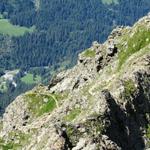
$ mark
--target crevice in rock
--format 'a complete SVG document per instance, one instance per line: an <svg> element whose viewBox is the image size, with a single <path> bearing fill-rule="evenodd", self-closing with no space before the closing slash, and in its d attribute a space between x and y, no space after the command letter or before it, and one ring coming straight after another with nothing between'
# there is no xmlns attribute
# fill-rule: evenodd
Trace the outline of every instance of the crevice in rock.
<svg viewBox="0 0 150 150"><path fill-rule="evenodd" d="M66 132L64 130L62 133L62 137L65 139L64 150L71 150L73 147L73 145L70 140Z"/></svg>
<svg viewBox="0 0 150 150"><path fill-rule="evenodd" d="M61 126L55 125L55 126L57 134L59 134L59 136L63 138L65 142L64 144L64 148L61 150L71 150L73 147L73 143L72 143L66 130L66 125L64 124L59 125Z"/></svg>
<svg viewBox="0 0 150 150"><path fill-rule="evenodd" d="M145 145L143 137L143 131L140 129L144 129L146 126L148 122L147 121L144 113L138 113L138 104L135 105L134 103L132 104L128 103L128 108L126 108L130 110L125 110L120 107L116 102L116 101L109 92L108 90L105 90L102 92L108 104L108 109L109 107L108 113L107 111L105 115L106 117L110 122L110 126L107 129L105 134L123 150L131 150L129 149L136 150L141 150L145 148ZM137 98L142 98L140 97L138 97L134 99L136 102ZM141 96L145 93L140 93ZM134 110L133 108L131 105L134 105Z"/></svg>
<svg viewBox="0 0 150 150"><path fill-rule="evenodd" d="M80 82L79 78L75 83L73 87L73 90L78 88L80 83Z"/></svg>
<svg viewBox="0 0 150 150"><path fill-rule="evenodd" d="M53 86L57 85L57 83L61 82L64 78L65 77L59 78L56 76L54 76L50 81L49 85L48 86L48 90L50 90Z"/></svg>

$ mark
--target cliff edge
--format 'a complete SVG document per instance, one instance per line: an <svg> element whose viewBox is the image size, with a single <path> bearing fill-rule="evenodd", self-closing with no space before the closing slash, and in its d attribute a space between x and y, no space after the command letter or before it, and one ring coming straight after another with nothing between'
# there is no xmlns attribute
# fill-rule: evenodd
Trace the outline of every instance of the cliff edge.
<svg viewBox="0 0 150 150"><path fill-rule="evenodd" d="M39 85L32 90L16 98L7 108L1 122L0 143L1 149L44 150L141 150L150 148L150 14L141 19L132 27L118 27L112 31L112 32L105 43L101 44L94 42L90 48L79 54L79 58L76 66L69 70L63 71L51 80L49 86Z"/></svg>

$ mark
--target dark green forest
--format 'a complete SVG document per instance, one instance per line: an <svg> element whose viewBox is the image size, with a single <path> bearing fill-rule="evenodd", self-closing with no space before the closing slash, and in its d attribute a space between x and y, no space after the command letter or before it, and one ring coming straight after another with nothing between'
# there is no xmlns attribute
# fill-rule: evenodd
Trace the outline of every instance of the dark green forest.
<svg viewBox="0 0 150 150"><path fill-rule="evenodd" d="M39 6L37 7L34 0L0 0L0 13L5 19L9 19L10 22L14 25L24 26L29 27L35 27L34 32L30 33L26 33L22 36L12 36L0 34L0 70L12 69L16 69L30 70L31 67L39 67L48 66L54 70L62 67L69 67L73 66L76 62L77 57L78 53L85 49L89 47L94 40L101 42L105 41L108 35L115 26L120 25L131 25L141 17L147 14L150 10L150 0L119 0L119 4L105 4L100 0L39 0ZM0 94L0 101L9 100L9 102L16 96L22 92L33 87L33 85L23 85L20 83L15 92L10 88L10 92L4 94ZM42 74L43 78L45 76ZM1 70L1 74L3 73Z"/></svg>
<svg viewBox="0 0 150 150"><path fill-rule="evenodd" d="M14 24L24 26L30 27L34 25L36 27L36 31L31 34L28 33L23 36L19 37L12 37L12 42L9 53L3 54L0 60L0 67L10 69L14 68L27 67L32 67L52 65L59 68L58 64L65 60L71 61L69 65L73 65L75 63L78 52L90 46L93 41L96 40L102 43L115 25L131 25L139 18L144 15L148 13L150 6L150 0L120 0L118 4L105 5L99 0L91 0L93 1L85 0L43 0L40 2L40 6L38 10L36 9L34 4L32 0L24 1L26 0L19 0L15 1L7 0L2 0L0 3L0 12Z"/></svg>

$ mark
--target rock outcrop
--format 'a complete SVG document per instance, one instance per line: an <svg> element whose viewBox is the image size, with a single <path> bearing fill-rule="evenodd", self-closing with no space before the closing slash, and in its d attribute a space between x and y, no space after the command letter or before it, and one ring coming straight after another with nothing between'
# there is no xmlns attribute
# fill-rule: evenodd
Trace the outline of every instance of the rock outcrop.
<svg viewBox="0 0 150 150"><path fill-rule="evenodd" d="M6 110L1 122L0 145L1 149L44 150L142 150L150 148L150 19L149 15L141 19L132 27L119 27L113 30L105 43L101 44L94 42L90 48L80 54L77 65L71 69L60 73L50 82L49 86L45 86L39 85L32 90L20 96L9 105Z"/></svg>

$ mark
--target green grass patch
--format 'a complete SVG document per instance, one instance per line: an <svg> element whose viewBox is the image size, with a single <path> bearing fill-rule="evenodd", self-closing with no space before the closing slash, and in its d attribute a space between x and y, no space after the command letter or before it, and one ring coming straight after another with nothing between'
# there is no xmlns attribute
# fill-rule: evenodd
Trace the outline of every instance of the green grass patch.
<svg viewBox="0 0 150 150"><path fill-rule="evenodd" d="M149 139L150 139L150 124L147 129L147 130L146 134Z"/></svg>
<svg viewBox="0 0 150 150"><path fill-rule="evenodd" d="M135 93L136 89L134 82L130 79L128 81L127 79L124 83L124 92L123 97L127 99L129 99L131 96L132 95Z"/></svg>
<svg viewBox="0 0 150 150"><path fill-rule="evenodd" d="M63 93L56 93L52 94L53 96L53 98L54 96L56 100L57 99L59 103L59 100L62 100L67 98L69 93L68 91L64 91Z"/></svg>
<svg viewBox="0 0 150 150"><path fill-rule="evenodd" d="M28 103L28 108L29 110L33 115L34 116L36 117L41 116L46 113L52 112L57 106L57 105L59 102L61 100L67 97L66 94L51 94L45 95L47 94L34 93L30 93L26 95L26 99Z"/></svg>
<svg viewBox="0 0 150 150"><path fill-rule="evenodd" d="M139 28L133 36L128 38L127 41L127 45L125 46L120 45L122 44L118 45L118 46L120 50L119 54L118 55L119 62L118 69L119 70L120 70L122 66L131 55L139 51L143 48L147 46L149 43L150 45L150 30L148 29L139 27Z"/></svg>
<svg viewBox="0 0 150 150"><path fill-rule="evenodd" d="M96 54L95 51L88 49L82 54L86 57L95 57Z"/></svg>
<svg viewBox="0 0 150 150"><path fill-rule="evenodd" d="M55 107L56 109L56 104L54 100L51 98L50 97L48 101L46 105L45 103L41 108L38 114L40 116L44 114L45 113L46 113L50 112L54 110Z"/></svg>
<svg viewBox="0 0 150 150"><path fill-rule="evenodd" d="M81 112L81 109L73 109L68 115L64 117L64 120L67 121L71 121L75 119Z"/></svg>
<svg viewBox="0 0 150 150"><path fill-rule="evenodd" d="M25 97L27 97L28 104L28 108L31 113L35 116L38 117L36 116L40 116L44 114L45 113L46 113L50 112L54 110L55 107L56 109L56 103L54 98L50 95L49 96L47 95L42 95L34 93L30 94L29 94Z"/></svg>
<svg viewBox="0 0 150 150"><path fill-rule="evenodd" d="M9 133L9 138L11 139L15 139L15 141L20 141L18 143L18 147L20 145L21 146L25 145L25 143L26 145L29 140L30 136L29 134L26 134L20 131L13 131Z"/></svg>
<svg viewBox="0 0 150 150"><path fill-rule="evenodd" d="M28 143L30 136L30 135L23 133L19 131L13 131L15 132L10 132L9 135L9 139L11 140L6 142L4 139L0 139L0 148L3 150L16 150L20 149L25 145ZM18 141L18 143L15 143L15 141ZM11 139L14 139L12 142Z"/></svg>
<svg viewBox="0 0 150 150"><path fill-rule="evenodd" d="M0 35L1 34L12 36L21 36L25 34L26 32L30 33L34 32L35 28L34 26L30 28L24 27L19 26L11 24L8 19L2 19L0 18ZM3 16L0 16L1 17Z"/></svg>
<svg viewBox="0 0 150 150"><path fill-rule="evenodd" d="M18 150L21 146L18 144L16 144L12 142L6 143L1 143L0 141L0 148L3 150Z"/></svg>
<svg viewBox="0 0 150 150"><path fill-rule="evenodd" d="M22 76L21 81L25 83L26 84L36 84L41 82L41 77L37 75L34 77L34 75L29 73L27 74L23 77Z"/></svg>
<svg viewBox="0 0 150 150"><path fill-rule="evenodd" d="M119 0L102 0L103 5L104 4L108 4L109 5L114 3L115 4L119 4Z"/></svg>

